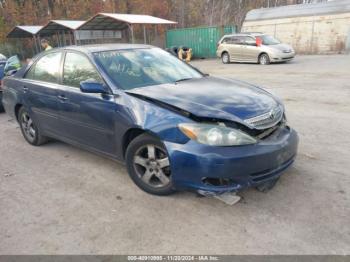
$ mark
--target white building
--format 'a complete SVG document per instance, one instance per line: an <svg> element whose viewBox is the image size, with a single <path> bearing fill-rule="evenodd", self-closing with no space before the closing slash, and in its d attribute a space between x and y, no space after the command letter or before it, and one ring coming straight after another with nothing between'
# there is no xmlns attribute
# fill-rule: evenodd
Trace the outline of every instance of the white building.
<svg viewBox="0 0 350 262"><path fill-rule="evenodd" d="M350 0L337 0L333 1L311 4L292 5L272 8L255 9L248 12L242 27L242 31L247 32L263 32L274 36L283 42L291 44L298 53L316 54L333 53L340 53L350 49Z"/></svg>

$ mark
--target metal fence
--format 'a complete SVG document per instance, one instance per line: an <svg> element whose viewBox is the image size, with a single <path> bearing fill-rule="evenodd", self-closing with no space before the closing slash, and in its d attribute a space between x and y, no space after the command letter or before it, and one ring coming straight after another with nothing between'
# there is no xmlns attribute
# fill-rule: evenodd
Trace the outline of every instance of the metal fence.
<svg viewBox="0 0 350 262"><path fill-rule="evenodd" d="M188 28L169 30L166 33L166 47L169 48L176 46L184 46L192 48L194 57L199 58L209 58L216 57L216 50L218 41L223 35L237 32L236 31L236 27L231 25L231 26L204 27Z"/></svg>

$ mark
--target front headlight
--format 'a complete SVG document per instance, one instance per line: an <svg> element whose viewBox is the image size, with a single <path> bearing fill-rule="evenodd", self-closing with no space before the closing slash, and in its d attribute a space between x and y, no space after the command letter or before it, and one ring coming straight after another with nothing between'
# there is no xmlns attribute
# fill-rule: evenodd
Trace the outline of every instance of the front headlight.
<svg viewBox="0 0 350 262"><path fill-rule="evenodd" d="M223 126L210 124L185 123L178 125L179 129L189 138L203 144L214 146L232 146L252 144L256 143L257 141L256 139L246 134L239 130Z"/></svg>

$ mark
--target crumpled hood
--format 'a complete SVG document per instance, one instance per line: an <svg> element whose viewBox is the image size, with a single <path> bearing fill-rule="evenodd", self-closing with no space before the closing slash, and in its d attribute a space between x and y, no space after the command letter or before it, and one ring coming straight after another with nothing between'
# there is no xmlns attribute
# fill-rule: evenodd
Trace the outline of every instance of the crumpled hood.
<svg viewBox="0 0 350 262"><path fill-rule="evenodd" d="M261 89L246 83L239 81L225 78L209 77L205 77L198 79L193 79L173 84L167 84L151 86L128 90L127 93L131 93L154 99L187 111L198 117L204 117L228 120L241 122L246 119L266 113L277 106L279 103L271 94Z"/></svg>

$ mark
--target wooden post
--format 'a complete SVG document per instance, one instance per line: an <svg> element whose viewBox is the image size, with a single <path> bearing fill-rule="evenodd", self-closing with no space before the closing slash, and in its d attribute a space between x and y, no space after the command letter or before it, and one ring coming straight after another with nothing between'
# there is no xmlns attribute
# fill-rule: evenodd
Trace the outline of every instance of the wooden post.
<svg viewBox="0 0 350 262"><path fill-rule="evenodd" d="M33 35L33 42L35 50L35 54L39 53L37 45L37 43L35 35Z"/></svg>
<svg viewBox="0 0 350 262"><path fill-rule="evenodd" d="M146 27L144 24L143 26L144 40L144 44L147 44L147 40L146 31Z"/></svg>
<svg viewBox="0 0 350 262"><path fill-rule="evenodd" d="M128 24L131 34L131 39L132 41L130 42L134 43L134 37L133 26L129 24L129 26Z"/></svg>
<svg viewBox="0 0 350 262"><path fill-rule="evenodd" d="M63 42L63 46L66 46L66 40L65 31L62 31Z"/></svg>
<svg viewBox="0 0 350 262"><path fill-rule="evenodd" d="M38 35L37 39L39 48L39 52L43 51L42 50L41 41L40 35Z"/></svg>
<svg viewBox="0 0 350 262"><path fill-rule="evenodd" d="M78 31L74 30L73 31L74 41L75 45L78 45L78 41L77 38Z"/></svg>

